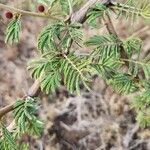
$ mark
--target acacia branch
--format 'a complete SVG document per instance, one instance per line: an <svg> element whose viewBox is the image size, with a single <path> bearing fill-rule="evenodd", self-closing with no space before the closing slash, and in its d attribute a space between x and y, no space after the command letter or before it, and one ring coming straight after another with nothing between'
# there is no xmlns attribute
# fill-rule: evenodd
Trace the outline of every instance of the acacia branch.
<svg viewBox="0 0 150 150"><path fill-rule="evenodd" d="M102 4L108 5L108 1L104 1L102 2L102 0L89 0L86 4L77 11L70 16L70 19L71 23L77 22L84 23L86 16L87 13L90 8L97 2L99 2L97 1L104 3ZM39 79L35 81L33 85L29 89L27 93L27 96L34 97L38 95L40 90L40 81ZM118 36L113 25L111 20L108 14L104 20L107 28L107 29L109 33L114 35L118 37ZM9 112L14 110L15 108L15 103L8 105L3 108L0 109L0 119L6 114ZM3 5L5 4L0 4L0 8L4 8L9 9L20 12L21 13L28 15L30 15L30 12L23 11L9 6ZM37 13L32 13L33 17L35 15L36 17ZM122 48L122 53L124 56L124 51ZM122 41L119 38L117 39L120 41ZM40 17L42 15L41 13ZM127 58L125 57L124 57L122 58Z"/></svg>
<svg viewBox="0 0 150 150"><path fill-rule="evenodd" d="M83 23L85 20L84 19L86 15L88 10L97 2L103 0L89 0L87 3L76 12L71 15L70 17L71 23L78 22ZM27 15L43 17L49 17L51 16L46 16L42 14L33 13L31 12L25 11L11 7L0 3L0 8L12 10L22 14L23 15ZM40 90L40 81L39 79L35 81L33 85L29 89L27 93L27 96L24 97L31 96L29 97L34 97L38 95ZM6 114L15 109L15 102L11 104L4 107L0 109L0 119Z"/></svg>

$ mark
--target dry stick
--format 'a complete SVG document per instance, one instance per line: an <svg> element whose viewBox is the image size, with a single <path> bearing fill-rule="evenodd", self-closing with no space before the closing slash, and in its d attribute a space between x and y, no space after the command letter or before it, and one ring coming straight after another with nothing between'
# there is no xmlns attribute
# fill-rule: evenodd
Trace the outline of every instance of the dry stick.
<svg viewBox="0 0 150 150"><path fill-rule="evenodd" d="M78 22L82 23L87 13L87 12L91 7L92 6L98 1L101 1L99 0L89 0L80 10L76 12L71 15L71 23ZM27 96L33 97L37 96L38 92L39 94L40 85L40 81L38 78L38 81L37 79L28 91ZM15 108L15 103L8 105L4 107L1 109L0 110L0 119L6 114L9 112L14 110ZM28 13L25 11L19 10L15 8L12 8L12 7L1 4L0 3L0 8L4 8L9 9L20 12L21 13L22 13L30 15L29 11ZM31 15L33 16L33 12ZM41 16L40 14L39 18Z"/></svg>
<svg viewBox="0 0 150 150"><path fill-rule="evenodd" d="M4 4L0 3L0 8L3 9L13 11L22 15L25 15L37 17L48 18L56 20L61 20L59 18L52 16L49 14L44 13L46 14L43 13L39 13L27 11L15 8Z"/></svg>
<svg viewBox="0 0 150 150"><path fill-rule="evenodd" d="M104 22L109 33L114 35L118 37L117 33L116 32L112 22L109 15L107 13L105 17L103 17ZM120 42L119 38L118 39Z"/></svg>

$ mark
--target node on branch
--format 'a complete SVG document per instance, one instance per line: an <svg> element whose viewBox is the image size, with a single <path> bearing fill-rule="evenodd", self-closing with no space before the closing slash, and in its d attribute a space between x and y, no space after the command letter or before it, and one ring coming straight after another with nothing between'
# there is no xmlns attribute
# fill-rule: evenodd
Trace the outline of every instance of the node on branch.
<svg viewBox="0 0 150 150"><path fill-rule="evenodd" d="M13 17L13 13L10 11L6 11L5 13L5 17L8 19L12 19Z"/></svg>
<svg viewBox="0 0 150 150"><path fill-rule="evenodd" d="M39 5L37 8L38 11L40 12L44 12L45 11L45 7L43 5Z"/></svg>

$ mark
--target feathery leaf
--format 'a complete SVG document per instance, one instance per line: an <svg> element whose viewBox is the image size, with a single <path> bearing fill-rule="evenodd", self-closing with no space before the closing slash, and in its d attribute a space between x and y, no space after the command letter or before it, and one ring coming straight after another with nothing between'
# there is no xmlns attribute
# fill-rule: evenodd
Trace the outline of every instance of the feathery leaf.
<svg viewBox="0 0 150 150"><path fill-rule="evenodd" d="M7 43L11 43L9 44L15 43L19 41L19 33L21 29L21 23L20 18L19 18L12 20L8 25L6 31L6 35L5 42Z"/></svg>
<svg viewBox="0 0 150 150"><path fill-rule="evenodd" d="M3 137L0 139L0 149L3 150L18 150L16 144L16 143L12 135L3 124L2 122L0 126L1 126L1 128Z"/></svg>
<svg viewBox="0 0 150 150"><path fill-rule="evenodd" d="M87 69L89 68L87 68L90 63L86 58L82 58L78 57L73 54L68 54L70 55L64 55L64 59L62 59L61 70L63 72L64 76L64 82L67 88L70 92L74 92L75 90L79 95L80 93L80 83L84 83L83 84L87 89L89 89L88 85L86 84L90 81L89 80L86 76L87 76Z"/></svg>
<svg viewBox="0 0 150 150"><path fill-rule="evenodd" d="M87 15L87 21L90 26L94 27L98 27L99 22L98 24L97 22L97 18L103 19L101 18L106 14L108 9L105 5L98 3L94 6L94 7L90 9L89 13Z"/></svg>
<svg viewBox="0 0 150 150"><path fill-rule="evenodd" d="M123 42L118 42L117 37L116 37L113 35L108 35L98 36L96 35L92 37L85 43L88 46L96 46L96 49L93 50L92 55L92 56L96 57L95 56L103 57L101 58L107 58L113 54L116 58L120 56L120 46L122 43Z"/></svg>
<svg viewBox="0 0 150 150"><path fill-rule="evenodd" d="M15 136L19 137L25 133L27 133L33 135L40 135L41 132L43 128L43 123L35 116L36 110L37 112L37 107L38 107L35 101L35 99L29 97L24 100L18 100L16 103L14 111L14 115L16 124L16 127Z"/></svg>
<svg viewBox="0 0 150 150"><path fill-rule="evenodd" d="M113 78L108 81L109 84L112 85L112 86L117 92L127 94L132 93L136 91L137 91L138 87L137 86L134 82L135 81L131 79L130 75L121 73L116 73L116 74Z"/></svg>
<svg viewBox="0 0 150 150"><path fill-rule="evenodd" d="M133 19L131 20L134 21L140 16L144 18L145 19L150 19L150 5L149 0L127 0L124 4L118 3L113 3L116 5L112 8L116 10L117 10L119 15L117 16L121 16L124 15L127 19L129 18Z"/></svg>

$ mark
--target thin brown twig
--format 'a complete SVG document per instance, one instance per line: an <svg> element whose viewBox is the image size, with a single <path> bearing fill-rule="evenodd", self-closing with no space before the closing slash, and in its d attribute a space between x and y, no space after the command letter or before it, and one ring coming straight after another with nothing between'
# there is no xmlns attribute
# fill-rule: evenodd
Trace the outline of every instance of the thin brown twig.
<svg viewBox="0 0 150 150"><path fill-rule="evenodd" d="M55 20L60 20L60 19L54 16L49 15L51 14L45 13L39 13L27 11L15 8L4 4L0 3L0 9L10 10L20 14L23 16L24 15L38 17L47 18Z"/></svg>
<svg viewBox="0 0 150 150"><path fill-rule="evenodd" d="M122 42L117 33L115 29L111 19L109 15L110 14L106 14L104 18L103 16L104 23L106 26L106 28L109 33L110 34L111 34L117 37L116 39L116 43L117 42L121 43L119 42L123 43ZM121 58L128 59L128 58L127 54L126 54L123 46L121 44L120 46ZM126 61L125 60L125 64L127 67L129 63Z"/></svg>

